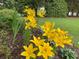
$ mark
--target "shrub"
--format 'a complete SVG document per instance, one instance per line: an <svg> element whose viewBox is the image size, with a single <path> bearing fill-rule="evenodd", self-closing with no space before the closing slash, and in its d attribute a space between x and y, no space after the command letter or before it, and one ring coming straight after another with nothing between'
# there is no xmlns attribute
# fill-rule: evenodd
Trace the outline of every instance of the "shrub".
<svg viewBox="0 0 79 59"><path fill-rule="evenodd" d="M46 2L45 6L46 8L46 16L53 16L53 10L52 6L53 2L49 3L51 2Z"/></svg>
<svg viewBox="0 0 79 59"><path fill-rule="evenodd" d="M8 9L2 9L4 10L0 10L0 29L4 29L11 30L11 25L13 17L15 11Z"/></svg>
<svg viewBox="0 0 79 59"><path fill-rule="evenodd" d="M67 6L67 2L66 4L65 0L54 0L52 1L47 3L46 5L47 13L47 17L48 15L51 16L60 17L67 16L68 9Z"/></svg>
<svg viewBox="0 0 79 59"><path fill-rule="evenodd" d="M3 1L3 6L1 6L0 10L2 8L3 10L3 8L16 9L18 12L23 13L24 6L26 6L26 5L31 7L35 9L37 11L38 6L39 7L42 7L44 5L45 1L39 0L7 0Z"/></svg>
<svg viewBox="0 0 79 59"><path fill-rule="evenodd" d="M15 6L15 2L16 4L15 0L4 0L6 1L3 0L3 7L6 8L14 8Z"/></svg>
<svg viewBox="0 0 79 59"><path fill-rule="evenodd" d="M23 19L20 14L16 11L11 9L2 9L4 10L0 10L0 29L8 30L12 30L13 32L14 38L15 38L23 23Z"/></svg>
<svg viewBox="0 0 79 59"><path fill-rule="evenodd" d="M8 32L4 30L0 30L0 55L5 55L6 59L8 59L8 58L10 55L11 51L9 47L8 42L9 37L8 36Z"/></svg>
<svg viewBox="0 0 79 59"><path fill-rule="evenodd" d="M76 52L71 49L67 48L64 48L60 50L61 52L61 57L64 59L77 59L77 54L75 53Z"/></svg>

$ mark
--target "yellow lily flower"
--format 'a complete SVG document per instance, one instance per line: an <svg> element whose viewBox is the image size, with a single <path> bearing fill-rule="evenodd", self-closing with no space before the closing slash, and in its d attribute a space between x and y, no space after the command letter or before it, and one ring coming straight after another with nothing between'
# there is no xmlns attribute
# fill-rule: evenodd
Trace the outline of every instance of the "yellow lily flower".
<svg viewBox="0 0 79 59"><path fill-rule="evenodd" d="M64 48L65 43L67 45L72 45L72 41L68 35L68 32L60 29L60 28L55 29L54 27L54 23L52 27L52 24L50 22L46 22L42 27L42 28L44 32L43 36L47 36L48 37L48 41L54 41L56 45L56 47L60 46L60 47Z"/></svg>
<svg viewBox="0 0 79 59"><path fill-rule="evenodd" d="M27 13L27 15L29 15L35 17L35 10L31 8L27 7L29 8L27 8L23 11Z"/></svg>
<svg viewBox="0 0 79 59"><path fill-rule="evenodd" d="M44 45L43 46L39 46L39 51L37 55L38 56L43 56L44 59L48 59L49 55L51 57L55 55L52 51L53 49L50 45L49 47L49 43L44 43Z"/></svg>
<svg viewBox="0 0 79 59"><path fill-rule="evenodd" d="M64 46L65 44L70 45L72 45L72 40L69 38L68 33L69 32L66 32L60 29L57 29L55 33L55 37L54 35L53 40L56 44L56 47L60 46L60 47L64 48Z"/></svg>
<svg viewBox="0 0 79 59"><path fill-rule="evenodd" d="M26 29L28 29L35 28L37 24L36 22L35 15L35 10L26 6L26 10L25 8L24 12L27 13L27 17L24 17L25 21L29 20L28 21L30 22L26 22L25 30Z"/></svg>
<svg viewBox="0 0 79 59"><path fill-rule="evenodd" d="M33 36L33 40L29 40L32 42L37 46L39 47L40 46L44 44L44 39L43 41L40 37L36 38L35 36Z"/></svg>
<svg viewBox="0 0 79 59"><path fill-rule="evenodd" d="M27 47L28 46L24 46L22 47L26 50L25 51L21 53L21 55L26 57L26 59L30 59L31 58L29 57L36 58L36 55L34 53L37 49L38 48L33 48L33 45L31 44Z"/></svg>
<svg viewBox="0 0 79 59"><path fill-rule="evenodd" d="M31 22L27 22L25 25L25 29L28 29L35 28L37 25L36 21L29 21Z"/></svg>
<svg viewBox="0 0 79 59"><path fill-rule="evenodd" d="M44 22L46 23L42 26L40 27L44 30L42 31L50 31L53 27L54 29L54 22L53 24L50 22Z"/></svg>

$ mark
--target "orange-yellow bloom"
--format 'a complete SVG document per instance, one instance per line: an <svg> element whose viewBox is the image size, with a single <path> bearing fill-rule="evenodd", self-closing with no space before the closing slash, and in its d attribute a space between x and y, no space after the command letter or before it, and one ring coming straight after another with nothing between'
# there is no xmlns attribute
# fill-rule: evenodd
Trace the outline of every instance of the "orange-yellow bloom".
<svg viewBox="0 0 79 59"><path fill-rule="evenodd" d="M43 36L47 36L48 37L48 41L54 41L56 45L57 48L59 46L64 48L64 45L71 45L72 43L72 39L69 37L68 32L60 29L59 28L57 29L54 28L54 23L52 27L52 24L50 22L46 22L42 27L43 31L44 31Z"/></svg>
<svg viewBox="0 0 79 59"><path fill-rule="evenodd" d="M48 59L49 55L50 57L54 56L54 54L52 50L54 49L50 46L49 47L49 43L44 43L44 45L43 46L39 46L39 51L37 56L43 56L44 59Z"/></svg>
<svg viewBox="0 0 79 59"><path fill-rule="evenodd" d="M40 46L44 44L44 40L39 37L37 39L34 35L33 37L33 40L29 40L32 42L37 46L39 47Z"/></svg>
<svg viewBox="0 0 79 59"><path fill-rule="evenodd" d="M27 7L29 8L27 8L23 11L28 14L26 15L29 15L35 17L35 10L31 8Z"/></svg>
<svg viewBox="0 0 79 59"><path fill-rule="evenodd" d="M40 27L44 30L42 31L50 31L53 27L54 29L54 23L48 22L44 22L46 23L42 26Z"/></svg>
<svg viewBox="0 0 79 59"><path fill-rule="evenodd" d="M50 42L51 40L52 42L52 36L53 38L55 30L54 27L54 22L53 24L50 22L45 22L45 24L41 27L43 31L44 31L43 36L47 36Z"/></svg>
<svg viewBox="0 0 79 59"><path fill-rule="evenodd" d="M37 25L35 17L35 10L31 8L27 7L26 8L24 11L26 14L27 12L27 17L25 17L26 22L25 29L28 29L35 28ZM27 21L28 21L28 22L27 23Z"/></svg>
<svg viewBox="0 0 79 59"><path fill-rule="evenodd" d="M60 46L60 48L61 46L63 49L65 44L70 45L72 45L72 41L70 37L69 38L68 33L60 29L56 29L55 34L54 38L53 36L53 40L56 44L56 47Z"/></svg>
<svg viewBox="0 0 79 59"><path fill-rule="evenodd" d="M22 47L26 50L25 51L21 53L21 55L26 57L26 59L30 59L31 58L29 57L36 58L36 55L34 53L37 49L38 48L33 48L33 45L31 44L27 47L28 46L24 46Z"/></svg>
<svg viewBox="0 0 79 59"><path fill-rule="evenodd" d="M26 22L25 27L25 29L28 29L35 28L37 25L36 21L29 21L31 22Z"/></svg>

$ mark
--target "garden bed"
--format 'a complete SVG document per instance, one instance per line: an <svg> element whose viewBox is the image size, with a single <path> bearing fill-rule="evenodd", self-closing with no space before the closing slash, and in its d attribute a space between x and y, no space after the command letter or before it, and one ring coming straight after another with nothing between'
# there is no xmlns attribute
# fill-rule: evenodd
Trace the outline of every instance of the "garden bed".
<svg viewBox="0 0 79 59"><path fill-rule="evenodd" d="M28 57L28 58L32 57L38 59L44 59L42 58L46 59L50 58L51 59L65 59L70 58L68 59L72 58L77 59L79 58L78 53L79 55L79 41L78 43L79 37L79 32L78 34L79 30L78 31L79 27L79 18L38 18L35 17L35 13L33 9L28 7L26 7L25 12L26 14L28 11L28 16L24 15L26 16L24 18L21 14L20 15L17 11L8 9L4 9L0 11L0 25L1 23L0 28L0 59L24 59ZM43 17L43 15L41 16ZM41 52L42 50L42 54Z"/></svg>

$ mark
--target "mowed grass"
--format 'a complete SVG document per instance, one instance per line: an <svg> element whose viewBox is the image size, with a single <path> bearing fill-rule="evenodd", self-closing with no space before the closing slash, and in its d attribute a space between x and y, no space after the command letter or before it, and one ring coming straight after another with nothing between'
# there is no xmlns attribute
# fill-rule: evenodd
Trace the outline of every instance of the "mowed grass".
<svg viewBox="0 0 79 59"><path fill-rule="evenodd" d="M64 30L69 32L69 34L73 37L74 45L79 46L79 18L36 18L38 19L38 23L41 25L44 24L45 21L49 21L53 23L54 22L55 23L55 27L58 28L60 28Z"/></svg>

